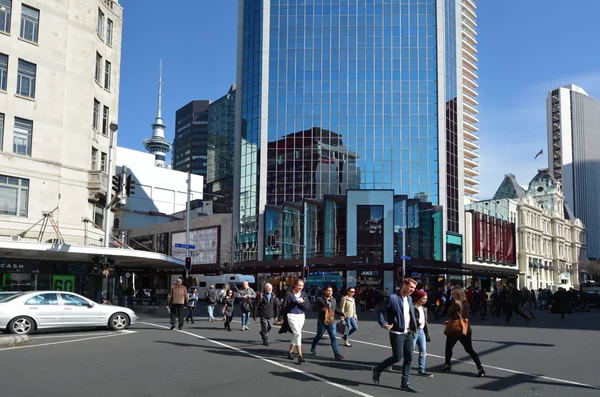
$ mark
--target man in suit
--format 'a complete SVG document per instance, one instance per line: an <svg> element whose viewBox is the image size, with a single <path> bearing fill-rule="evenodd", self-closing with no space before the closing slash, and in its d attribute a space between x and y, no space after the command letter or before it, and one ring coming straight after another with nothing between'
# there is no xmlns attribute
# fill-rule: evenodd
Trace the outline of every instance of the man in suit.
<svg viewBox="0 0 600 397"><path fill-rule="evenodd" d="M329 335L334 354L335 360L343 360L344 358L339 352L336 333L336 326L335 322L328 324L327 321L326 314L328 310L332 310L343 319L345 319L344 313L337 308L336 300L333 296L333 286L328 286L323 292L323 297L317 297L314 306L313 304L314 310L318 312L317 332L313 340L310 354L316 357L316 347L326 330Z"/></svg>
<svg viewBox="0 0 600 397"><path fill-rule="evenodd" d="M417 283L413 278L406 278L403 283L402 288L388 300L378 314L380 326L384 329L389 330L389 334L393 355L372 369L372 379L375 384L379 384L381 373L387 368L400 361L404 358L402 373L401 390L415 393L418 391L408 383L412 360L414 344L414 333L417 329L416 317L411 295L415 290Z"/></svg>

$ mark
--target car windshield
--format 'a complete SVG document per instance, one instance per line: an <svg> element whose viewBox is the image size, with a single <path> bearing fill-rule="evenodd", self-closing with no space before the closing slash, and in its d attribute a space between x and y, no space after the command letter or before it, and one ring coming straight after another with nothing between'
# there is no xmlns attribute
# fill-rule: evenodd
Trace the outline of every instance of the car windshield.
<svg viewBox="0 0 600 397"><path fill-rule="evenodd" d="M0 303L4 303L13 300L22 295L22 293L16 293L18 294L8 295L8 296L0 294Z"/></svg>

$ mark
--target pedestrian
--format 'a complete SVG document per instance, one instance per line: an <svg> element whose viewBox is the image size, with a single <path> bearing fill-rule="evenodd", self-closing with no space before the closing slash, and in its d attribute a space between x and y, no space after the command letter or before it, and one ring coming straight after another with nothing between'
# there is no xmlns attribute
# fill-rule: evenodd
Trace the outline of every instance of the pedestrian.
<svg viewBox="0 0 600 397"><path fill-rule="evenodd" d="M293 353L295 347L298 355L298 363L300 364L305 361L302 354L302 330L305 320L305 314L310 308L310 303L307 294L302 291L304 287L304 281L301 279L295 279L292 291L288 292L283 301L280 317L282 317L284 321L279 333L282 334L290 331L293 335L287 355L287 359L294 360Z"/></svg>
<svg viewBox="0 0 600 397"><path fill-rule="evenodd" d="M156 286L154 286L151 288L150 295L150 301L149 306L156 308L157 305L158 307L157 291Z"/></svg>
<svg viewBox="0 0 600 397"><path fill-rule="evenodd" d="M344 340L344 345L347 347L352 347L348 340L350 335L358 330L357 320L358 321L356 306L356 302L354 298L356 291L354 287L347 288L347 293L341 300L340 307L346 318L347 328L346 332L343 338Z"/></svg>
<svg viewBox="0 0 600 397"><path fill-rule="evenodd" d="M244 280L243 284L243 288L239 291L239 295L241 312L241 323L242 321L241 330L249 330L248 323L249 318L250 314L253 310L252 304L254 299L256 295L255 291L250 287L248 282Z"/></svg>
<svg viewBox="0 0 600 397"><path fill-rule="evenodd" d="M344 358L339 351L337 340L335 318L335 314L337 314L343 319L345 319L345 315L341 310L337 309L336 300L333 296L333 286L327 286L324 291L324 296L317 298L313 307L314 311L318 312L317 329L315 337L313 339L310 353L313 357L317 355L316 348L325 331L327 331L330 338L331 344L334 354L335 360L343 360Z"/></svg>
<svg viewBox="0 0 600 397"><path fill-rule="evenodd" d="M272 284L266 283L264 287L264 291L258 294L254 303L253 320L256 321L259 316L261 328L260 335L263 341L263 345L269 346L268 339L268 334L272 328L271 323L271 319L275 319L276 323L278 319L278 309L279 307L277 299L273 291Z"/></svg>
<svg viewBox="0 0 600 397"><path fill-rule="evenodd" d="M205 291L204 298L205 301L207 305L208 314L208 318L210 322L214 322L214 308L218 301L218 293L214 285L210 285L209 289Z"/></svg>
<svg viewBox="0 0 600 397"><path fill-rule="evenodd" d="M568 292L563 288L559 288L557 292L553 294L551 303L552 301L551 313L557 314L561 314L561 319L565 319L565 314L569 298Z"/></svg>
<svg viewBox="0 0 600 397"><path fill-rule="evenodd" d="M220 304L226 296L229 288L229 286L228 284L224 284L220 291L218 301ZM226 305L221 304L221 313L223 316L223 321L226 321L225 306Z"/></svg>
<svg viewBox="0 0 600 397"><path fill-rule="evenodd" d="M431 341L429 331L427 317L427 306L428 296L426 292L422 290L415 290L411 295L415 309L417 329L414 339L414 348L418 347L419 355L419 363L418 375L424 377L432 378L433 375L425 371L427 351L426 352L426 343Z"/></svg>
<svg viewBox="0 0 600 397"><path fill-rule="evenodd" d="M530 292L527 287L523 286L521 290L521 300L522 308L523 312L529 314L529 318L534 319L536 319L536 317L532 310L531 306L532 296L533 291Z"/></svg>
<svg viewBox="0 0 600 397"><path fill-rule="evenodd" d="M413 333L417 330L416 317L411 296L418 282L411 278L406 278L403 283L402 288L385 302L384 306L378 313L378 321L381 327L389 331L389 336L393 354L388 358L372 369L372 379L375 384L379 384L381 373L387 368L404 359L402 373L401 390L408 391L416 393L418 391L410 385L408 381L411 367L414 344L414 338Z"/></svg>
<svg viewBox="0 0 600 397"><path fill-rule="evenodd" d="M463 345L464 349L471 357L476 365L478 370L477 377L485 376L485 370L482 365L479 357L472 347L472 330L469 322L466 335L461 334L460 336L446 334L445 355L445 364L442 370L448 372L451 370L451 359L453 351L453 348L458 341ZM449 321L458 320L464 320L468 321L470 316L470 307L468 303L464 289L460 287L456 287L452 290L453 302L448 311L448 317Z"/></svg>
<svg viewBox="0 0 600 397"><path fill-rule="evenodd" d="M127 298L127 306L128 308L133 310L134 306L134 294L135 292L132 286L130 284L125 290L125 295Z"/></svg>
<svg viewBox="0 0 600 397"><path fill-rule="evenodd" d="M517 288L515 288L513 283L509 283L509 286L506 295L506 313L505 324L508 324L513 314L513 312L525 319L526 323L529 323L530 319L520 310L521 300L522 300L521 293Z"/></svg>
<svg viewBox="0 0 600 397"><path fill-rule="evenodd" d="M171 325L170 329L173 330L175 327L175 319L177 318L180 331L183 327L184 319L184 315L183 310L188 304L188 293L186 289L182 284L183 280L180 278L178 278L175 285L171 288L168 294L168 302L170 309L170 317Z"/></svg>
<svg viewBox="0 0 600 397"><path fill-rule="evenodd" d="M231 331L231 327L230 325L233 318L235 300L233 296L233 290L227 290L226 295L222 300L221 303L223 305L225 318L224 327L227 331Z"/></svg>
<svg viewBox="0 0 600 397"><path fill-rule="evenodd" d="M187 317L186 318L186 322L189 322L191 318L191 323L194 324L194 316L195 308L197 307L198 297L197 288L192 288L191 291L188 296L188 309L189 313Z"/></svg>

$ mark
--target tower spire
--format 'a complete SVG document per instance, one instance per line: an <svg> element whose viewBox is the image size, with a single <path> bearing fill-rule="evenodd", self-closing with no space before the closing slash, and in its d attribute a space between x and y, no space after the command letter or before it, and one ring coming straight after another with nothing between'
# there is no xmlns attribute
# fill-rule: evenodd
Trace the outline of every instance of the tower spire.
<svg viewBox="0 0 600 397"><path fill-rule="evenodd" d="M166 155L171 149L171 145L165 138L165 132L166 126L162 119L162 58L159 63L158 99L157 115L153 124L151 125L153 130L152 137L144 141L143 144L148 152L155 155L155 166L164 167Z"/></svg>

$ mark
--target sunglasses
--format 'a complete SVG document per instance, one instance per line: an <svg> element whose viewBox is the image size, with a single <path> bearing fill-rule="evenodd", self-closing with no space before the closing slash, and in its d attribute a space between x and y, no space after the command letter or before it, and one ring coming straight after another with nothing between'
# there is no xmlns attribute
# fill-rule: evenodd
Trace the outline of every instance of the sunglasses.
<svg viewBox="0 0 600 397"><path fill-rule="evenodd" d="M354 294L356 292L354 291L350 291L350 293Z"/></svg>

